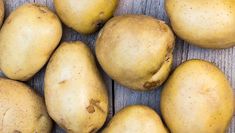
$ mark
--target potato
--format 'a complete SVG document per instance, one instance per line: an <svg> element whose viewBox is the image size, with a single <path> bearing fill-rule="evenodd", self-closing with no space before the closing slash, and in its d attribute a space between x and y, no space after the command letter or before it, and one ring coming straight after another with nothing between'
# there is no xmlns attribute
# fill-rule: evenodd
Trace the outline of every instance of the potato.
<svg viewBox="0 0 235 133"><path fill-rule="evenodd" d="M177 68L166 83L161 96L161 111L164 119L171 132L176 133L225 133L226 129L229 125L231 118L232 120L234 105L233 94L232 89L228 81L225 76L217 67L210 63L206 61L200 60L191 60L184 63Z"/></svg>
<svg viewBox="0 0 235 133"><path fill-rule="evenodd" d="M126 107L116 114L111 120L106 128L104 129L102 133L166 133L168 132L157 113L152 109L146 106L140 105L134 105Z"/></svg>
<svg viewBox="0 0 235 133"><path fill-rule="evenodd" d="M61 38L62 34L62 29L61 24L57 16L46 7L41 5L33 4L24 4L11 13L5 22L0 32L0 67L4 74L9 78L16 80L25 81L29 79L39 71L47 61L53 51L57 46Z"/></svg>
<svg viewBox="0 0 235 133"><path fill-rule="evenodd" d="M165 8L168 15L170 19L173 29L178 36L188 42L200 47L207 48L226 48L231 47L235 45L235 28L233 28L235 24L235 0L218 0L214 1L208 0L165 0Z"/></svg>
<svg viewBox="0 0 235 133"><path fill-rule="evenodd" d="M129 88L137 90L149 90L159 86L165 81L170 71L172 63L173 57L172 53L174 46L174 35L170 29L163 21L157 20L151 17L142 15L125 15L116 17L110 20L99 34L96 43L96 55L100 64L107 74L113 79L119 83Z"/></svg>
<svg viewBox="0 0 235 133"><path fill-rule="evenodd" d="M0 132L3 133L50 133L52 126L52 122L47 113L46 107L44 102L43 99L27 86L24 84L16 81L0 78Z"/></svg>
<svg viewBox="0 0 235 133"><path fill-rule="evenodd" d="M94 32L100 28L113 14L118 4L118 0L54 0L54 5L58 14L61 19L67 26L72 28L78 32L79 32L83 34L89 34Z"/></svg>
<svg viewBox="0 0 235 133"><path fill-rule="evenodd" d="M91 52L87 46L81 42L64 42L56 51L53 55L48 65L46 70L45 81L45 95L46 103L50 116L62 127L69 133L90 133L97 132L98 129L102 127L106 119L108 111L108 97L105 86L101 78L95 63L94 58Z"/></svg>
<svg viewBox="0 0 235 133"><path fill-rule="evenodd" d="M4 8L4 4L3 0L0 0L0 25L1 27L4 17L5 9Z"/></svg>

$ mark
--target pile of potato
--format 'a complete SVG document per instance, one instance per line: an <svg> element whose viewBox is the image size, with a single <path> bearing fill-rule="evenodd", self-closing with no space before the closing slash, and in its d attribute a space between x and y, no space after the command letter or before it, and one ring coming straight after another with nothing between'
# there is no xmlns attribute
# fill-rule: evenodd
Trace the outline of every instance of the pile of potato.
<svg viewBox="0 0 235 133"><path fill-rule="evenodd" d="M51 133L52 123L51 118L68 133L94 133L98 131L105 133L221 133L226 132L234 113L234 95L231 86L224 73L212 63L196 59L187 61L178 66L170 76L173 59L173 54L175 39L173 31L165 22L149 16L132 14L112 17L118 4L118 0L54 0L54 5L58 16L45 6L32 3L25 4L19 7L9 15L2 26L0 33L0 68L7 78L0 78L0 133ZM219 0L211 2L210 0L165 0L166 11L170 19L172 28L177 35L184 40L204 48L227 48L235 45L235 4L233 0ZM96 58L103 69L112 79L124 86L137 91L147 91L158 87L165 83L161 97L161 110L163 121L153 109L143 105L134 105L124 108L114 116L107 126L102 129L109 111L107 90L96 64L95 58L87 45L80 41L68 42L63 42L59 45L62 35L62 26L61 22L82 34L90 34L100 29L95 45ZM44 81L45 101L30 88L19 81L26 81L33 77L48 61ZM0 25L3 21L4 11L4 3L0 0Z"/></svg>

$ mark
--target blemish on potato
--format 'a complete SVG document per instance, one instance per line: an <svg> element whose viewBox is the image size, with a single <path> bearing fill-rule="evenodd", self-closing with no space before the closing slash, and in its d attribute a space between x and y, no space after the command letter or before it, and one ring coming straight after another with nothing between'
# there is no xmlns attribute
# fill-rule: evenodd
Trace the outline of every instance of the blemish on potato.
<svg viewBox="0 0 235 133"><path fill-rule="evenodd" d="M98 20L94 22L93 21L93 26L94 24L96 28L99 29L103 27L104 21L102 20Z"/></svg>
<svg viewBox="0 0 235 133"><path fill-rule="evenodd" d="M18 130L14 130L13 133L20 133L22 132Z"/></svg>
<svg viewBox="0 0 235 133"><path fill-rule="evenodd" d="M158 80L156 81L151 82L147 82L142 86L147 89L151 89L152 87L159 86L159 84L162 82Z"/></svg>
<svg viewBox="0 0 235 133"><path fill-rule="evenodd" d="M90 101L90 105L86 108L89 113L94 113L95 112L95 108L93 107L95 107L103 113L105 113L105 111L101 108L99 104L100 104L100 101L98 100L91 99Z"/></svg>
<svg viewBox="0 0 235 133"><path fill-rule="evenodd" d="M95 109L93 105L90 105L86 108L89 113L94 113L95 111Z"/></svg>
<svg viewBox="0 0 235 133"><path fill-rule="evenodd" d="M64 81L60 81L59 84L64 84L68 81L66 80L62 80Z"/></svg>
<svg viewBox="0 0 235 133"><path fill-rule="evenodd" d="M95 133L97 129L98 128L94 128L88 133Z"/></svg>

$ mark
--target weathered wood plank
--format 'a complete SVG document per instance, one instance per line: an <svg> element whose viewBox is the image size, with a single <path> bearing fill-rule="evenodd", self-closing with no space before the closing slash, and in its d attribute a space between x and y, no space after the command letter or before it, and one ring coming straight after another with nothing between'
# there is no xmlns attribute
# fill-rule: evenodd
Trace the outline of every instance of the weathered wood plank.
<svg viewBox="0 0 235 133"><path fill-rule="evenodd" d="M215 63L228 77L234 89L235 87L235 57L235 47L233 48L222 50L208 50L195 47L196 46L189 45L185 42L177 38L176 41L176 45L174 53L174 62L173 69L181 63L189 59L202 59L210 61ZM114 104L115 112L119 111L122 108L128 105L135 104L144 104L149 106L153 108L160 114L159 104L160 98L161 87L156 90L148 92L138 92L130 90L122 86L115 82L114 87L114 97L115 99ZM115 15L128 14L143 14L153 16L159 19L169 22L166 14L164 10L164 0L120 0L120 4L118 9ZM229 133L235 133L235 116L229 130Z"/></svg>
<svg viewBox="0 0 235 133"><path fill-rule="evenodd" d="M77 40L85 42L91 48L94 54L94 44L97 33L94 34L89 36L81 35L80 34L65 26L63 26L63 36L62 41L75 41ZM14 10L17 7L23 4L28 2L35 3L44 4L42 5L47 5L50 9L54 11L53 0L5 0L4 3L5 3L6 13L6 18L10 13L10 12ZM26 82L41 95L43 96L43 86L44 82L43 82L45 70L45 66L41 71L34 76L35 77L30 80ZM112 117L113 113L113 109L112 102L113 104L112 97L112 81L100 68L103 78L104 79L109 92L109 104L110 102L109 114L108 119L110 119ZM64 132L60 127L55 124L54 128L53 129L53 133L64 133Z"/></svg>

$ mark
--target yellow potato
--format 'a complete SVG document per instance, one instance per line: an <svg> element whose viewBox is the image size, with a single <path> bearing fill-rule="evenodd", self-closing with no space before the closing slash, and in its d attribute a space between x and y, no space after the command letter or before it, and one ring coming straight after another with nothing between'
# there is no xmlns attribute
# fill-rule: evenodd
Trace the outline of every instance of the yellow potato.
<svg viewBox="0 0 235 133"><path fill-rule="evenodd" d="M27 86L24 84L16 81L0 78L0 132L3 133L50 133L52 126L52 122L47 113L46 107L44 102L43 99Z"/></svg>
<svg viewBox="0 0 235 133"><path fill-rule="evenodd" d="M58 44L61 38L62 34L62 29L61 24L57 16L46 7L41 5L33 4L25 4L13 11L7 19L4 24L0 32L0 67L4 74L9 78L16 80L26 81L30 78L42 68L49 58L51 54Z"/></svg>
<svg viewBox="0 0 235 133"><path fill-rule="evenodd" d="M108 125L102 132L103 133L168 133L168 132L157 113L152 109L146 106L140 105L134 105L126 107L116 114L111 120Z"/></svg>
<svg viewBox="0 0 235 133"><path fill-rule="evenodd" d="M5 12L3 0L0 0L0 26L1 26L4 18L4 14Z"/></svg>
<svg viewBox="0 0 235 133"><path fill-rule="evenodd" d="M170 19L173 29L178 36L188 42L200 47L207 48L226 48L231 47L235 45L235 28L233 28L235 24L235 0L165 0L165 8L168 15Z"/></svg>
<svg viewBox="0 0 235 133"><path fill-rule="evenodd" d="M153 18L148 16L140 15L126 15L122 16L115 17L108 22L100 32L96 41L96 55L100 64L107 74L113 79L119 83L129 88L137 90L149 90L159 86L165 81L170 71L172 63L173 57L172 53L174 46L174 36L170 28L162 21Z"/></svg>
<svg viewBox="0 0 235 133"><path fill-rule="evenodd" d="M45 95L46 103L50 116L63 128L69 133L91 133L95 132L102 127L106 119L108 111L108 97L105 86L101 78L95 63L94 58L91 52L87 46L81 42L64 42L56 51L52 57L50 61L46 70L45 81Z"/></svg>
<svg viewBox="0 0 235 133"><path fill-rule="evenodd" d="M205 61L199 60L191 60L185 62L177 68L166 83L161 96L161 111L164 119L167 125L171 132L176 133L224 133L229 125L231 119L233 115L234 103L233 97L234 97L232 89L228 81L223 73L217 67L210 63Z"/></svg>
<svg viewBox="0 0 235 133"><path fill-rule="evenodd" d="M67 26L72 28L78 32L85 34L89 34L94 32L100 28L113 14L117 6L118 2L118 0L54 0L54 4L57 12L62 21L67 25Z"/></svg>

